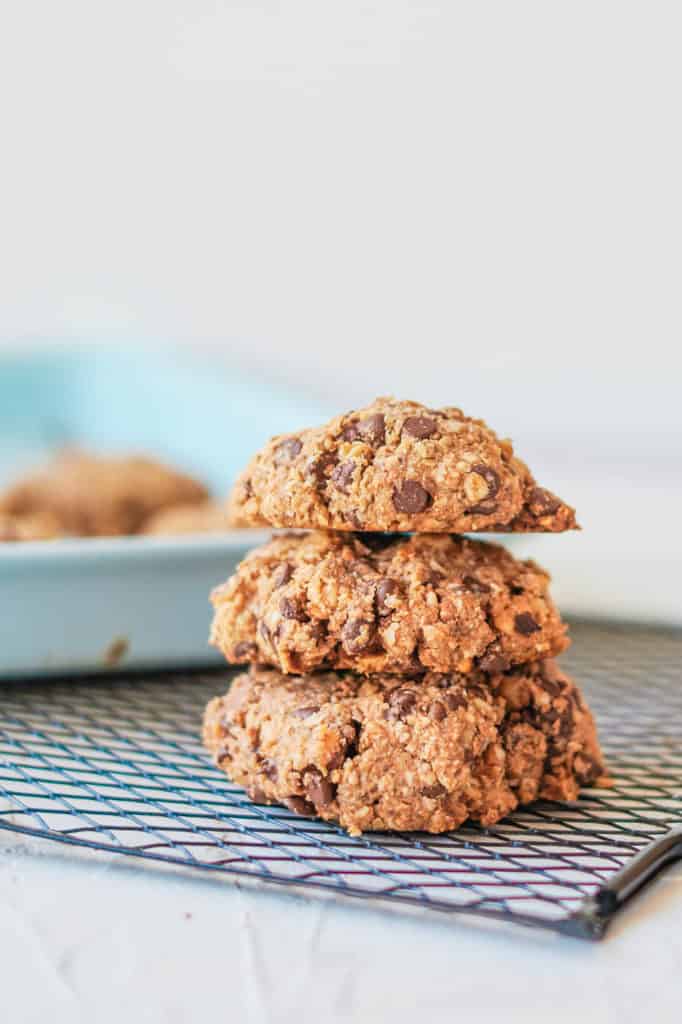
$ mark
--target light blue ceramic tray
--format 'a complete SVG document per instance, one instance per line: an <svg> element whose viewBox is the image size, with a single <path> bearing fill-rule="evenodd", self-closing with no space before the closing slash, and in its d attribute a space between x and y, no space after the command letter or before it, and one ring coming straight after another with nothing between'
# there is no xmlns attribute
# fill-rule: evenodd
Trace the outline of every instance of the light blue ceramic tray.
<svg viewBox="0 0 682 1024"><path fill-rule="evenodd" d="M210 589L225 579L250 547L264 539L262 531L234 531L217 537L89 539L0 545L0 677L176 667L220 663L220 656L208 646ZM155 455L199 476L218 494L225 494L233 478L254 451L271 435L324 419L327 412L305 399L277 394L252 377L236 375L212 361L148 350L145 354L100 352L0 358L0 484L67 442L102 451L139 451Z"/></svg>
<svg viewBox="0 0 682 1024"><path fill-rule="evenodd" d="M139 538L71 540L2 546L0 553L0 625L1 677L109 671L120 669L198 666L221 662L221 656L207 645L210 619L209 592L232 572L247 550L268 535L253 531L236 531L217 538Z"/></svg>

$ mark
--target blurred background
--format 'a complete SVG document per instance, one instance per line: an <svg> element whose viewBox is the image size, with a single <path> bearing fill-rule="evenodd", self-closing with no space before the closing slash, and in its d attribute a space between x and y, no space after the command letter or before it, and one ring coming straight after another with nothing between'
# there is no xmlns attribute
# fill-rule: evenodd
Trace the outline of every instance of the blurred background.
<svg viewBox="0 0 682 1024"><path fill-rule="evenodd" d="M0 37L1 165L0 236L0 431L7 449L28 429L40 440L55 424L54 395L67 396L75 423L86 404L94 441L148 446L209 474L218 485L271 433L304 425L388 392L433 404L456 404L510 437L541 481L578 507L582 534L512 539L516 552L536 556L556 573L556 595L570 613L682 622L676 580L682 568L678 523L682 517L682 308L682 150L679 127L681 9L675 3L422 3L415 0L270 3L26 0L9 6ZM77 352L87 365L76 388L59 373L61 354ZM41 354L51 386L27 384L25 359Z"/></svg>

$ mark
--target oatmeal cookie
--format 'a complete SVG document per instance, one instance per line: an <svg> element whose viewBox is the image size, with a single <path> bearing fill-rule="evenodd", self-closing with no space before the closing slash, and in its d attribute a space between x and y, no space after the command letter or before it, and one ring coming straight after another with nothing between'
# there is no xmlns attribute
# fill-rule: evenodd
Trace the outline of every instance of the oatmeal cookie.
<svg viewBox="0 0 682 1024"><path fill-rule="evenodd" d="M406 536L318 532L281 534L249 553L226 583L216 589L212 596L215 613L210 639L232 663L254 661L271 665L286 673L305 673L324 668L347 668L363 674L423 670L466 672L477 666L492 671L560 653L567 646L566 629L548 593L549 575L532 561L519 561L497 544L438 534Z"/></svg>
<svg viewBox="0 0 682 1024"><path fill-rule="evenodd" d="M609 785L591 713L576 686L550 661L533 663L507 673L431 674L415 679L378 675L366 678L335 672L299 677L282 676L278 671L255 667L235 680L227 694L210 702L205 713L203 739L218 766L258 804L282 803L297 814L338 822L353 835L372 830L422 830L435 833L454 829L470 818L489 827L520 805L538 799L575 800L582 786Z"/></svg>
<svg viewBox="0 0 682 1024"><path fill-rule="evenodd" d="M469 418L456 408L430 409L413 402L378 397L369 407L337 417L323 426L273 438L254 458L238 479L230 501L234 520L246 526L271 525L278 528L424 532L558 532L576 528L575 511L536 482L526 465L515 456L511 442L499 438L483 421Z"/></svg>
<svg viewBox="0 0 682 1024"><path fill-rule="evenodd" d="M37 515L54 517L63 533L75 536L105 536L137 533L153 513L176 505L203 502L208 496L205 487L190 477L150 459L139 457L100 457L77 451L69 451L58 456L49 465L11 486L0 498L0 510L11 515Z"/></svg>
<svg viewBox="0 0 682 1024"><path fill-rule="evenodd" d="M16 515L6 514L0 511L0 542L11 542L53 539L60 536L61 532L58 522L52 517L48 515Z"/></svg>

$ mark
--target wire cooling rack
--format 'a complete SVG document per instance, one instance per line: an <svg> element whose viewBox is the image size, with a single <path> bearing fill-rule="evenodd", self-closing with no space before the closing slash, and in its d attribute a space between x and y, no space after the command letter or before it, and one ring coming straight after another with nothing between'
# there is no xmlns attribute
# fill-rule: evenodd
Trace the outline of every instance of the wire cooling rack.
<svg viewBox="0 0 682 1024"><path fill-rule="evenodd" d="M613 790L589 790L574 804L540 802L521 810L493 828L467 827L446 835L375 833L353 839L334 826L298 817L284 808L255 806L209 762L198 739L202 709L210 697L225 690L231 674L219 672L0 684L0 828L143 859L145 863L171 863L227 876L247 877L312 893L323 890L403 906L514 921L589 938L600 937L619 906L661 865L682 855L682 632L577 623L573 630L574 645L564 661L583 687L596 713L602 741L616 784Z"/></svg>

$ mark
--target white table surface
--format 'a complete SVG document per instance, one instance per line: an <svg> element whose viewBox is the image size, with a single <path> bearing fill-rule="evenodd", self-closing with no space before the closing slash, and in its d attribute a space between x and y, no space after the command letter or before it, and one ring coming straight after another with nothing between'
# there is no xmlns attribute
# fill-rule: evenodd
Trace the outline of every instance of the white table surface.
<svg viewBox="0 0 682 1024"><path fill-rule="evenodd" d="M623 1024L680 1022L682 1002L682 869L669 870L616 922L605 942L592 943L519 929L482 926L433 917L414 917L277 893L241 889L232 883L137 866L133 860L88 854L0 832L0 999L2 1024L106 1024L244 1021L255 1022L449 1022L468 1019L485 1024L594 1021Z"/></svg>

